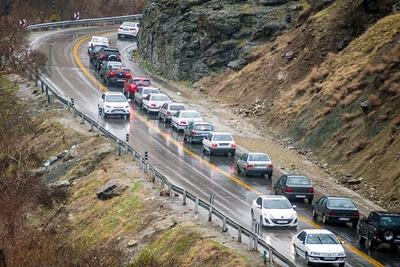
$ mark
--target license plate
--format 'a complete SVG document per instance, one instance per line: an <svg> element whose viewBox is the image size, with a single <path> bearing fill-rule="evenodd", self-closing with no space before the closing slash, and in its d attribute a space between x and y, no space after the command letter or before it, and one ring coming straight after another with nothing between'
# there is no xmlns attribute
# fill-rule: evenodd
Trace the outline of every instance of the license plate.
<svg viewBox="0 0 400 267"><path fill-rule="evenodd" d="M119 79L116 81L120 82L124 82L126 80L122 79Z"/></svg>
<svg viewBox="0 0 400 267"><path fill-rule="evenodd" d="M351 219L347 218L339 218L340 221L349 221Z"/></svg>
<svg viewBox="0 0 400 267"><path fill-rule="evenodd" d="M331 261L336 259L333 257L324 257L323 259L327 261Z"/></svg>
<svg viewBox="0 0 400 267"><path fill-rule="evenodd" d="M296 198L305 198L307 196L303 195L296 195Z"/></svg>
<svg viewBox="0 0 400 267"><path fill-rule="evenodd" d="M287 224L286 223L288 222L285 220L278 220L277 223Z"/></svg>

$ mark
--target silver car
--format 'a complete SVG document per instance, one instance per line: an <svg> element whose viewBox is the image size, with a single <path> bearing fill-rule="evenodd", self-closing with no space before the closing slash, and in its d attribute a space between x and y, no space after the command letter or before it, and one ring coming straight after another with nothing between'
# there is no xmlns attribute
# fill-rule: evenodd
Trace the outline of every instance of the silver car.
<svg viewBox="0 0 400 267"><path fill-rule="evenodd" d="M184 105L185 104L178 103L172 102L174 103L165 103L161 108L158 115L158 119L163 121L165 123L169 120L171 120L172 116L174 116L177 111L184 110L186 109Z"/></svg>
<svg viewBox="0 0 400 267"><path fill-rule="evenodd" d="M264 153L243 153L241 157L239 159L237 163L237 170L238 174L242 174L245 177L252 174L255 175L260 175L264 176L265 174L269 176L268 177L270 180L272 177L273 169L273 165L268 155Z"/></svg>
<svg viewBox="0 0 400 267"><path fill-rule="evenodd" d="M141 108L142 106L142 102L145 97L150 94L160 94L160 89L153 87L140 87L142 88L138 88L138 90L135 94L134 100Z"/></svg>

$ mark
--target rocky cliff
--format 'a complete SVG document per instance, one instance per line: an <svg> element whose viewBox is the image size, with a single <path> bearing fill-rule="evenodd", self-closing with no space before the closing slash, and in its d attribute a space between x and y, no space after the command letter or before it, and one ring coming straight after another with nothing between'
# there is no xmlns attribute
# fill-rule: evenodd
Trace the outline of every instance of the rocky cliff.
<svg viewBox="0 0 400 267"><path fill-rule="evenodd" d="M253 48L261 43L275 38L278 33L286 29L293 23L302 7L300 1L276 0L263 0L259 2L238 0L150 0L145 10L138 38L138 47L141 57L150 63L165 76L171 79L195 81L216 71L228 68L239 70L253 59L251 52Z"/></svg>

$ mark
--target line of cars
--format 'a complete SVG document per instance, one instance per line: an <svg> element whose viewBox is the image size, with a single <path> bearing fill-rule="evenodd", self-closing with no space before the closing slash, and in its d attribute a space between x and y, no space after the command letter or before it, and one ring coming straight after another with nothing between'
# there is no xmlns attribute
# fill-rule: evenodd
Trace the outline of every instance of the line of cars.
<svg viewBox="0 0 400 267"><path fill-rule="evenodd" d="M394 246L400 243L400 214L377 212L371 212L370 216L359 221L359 211L350 198L334 196L323 196L313 204L314 190L311 180L305 176L295 175L282 175L272 187L274 195L259 196L251 204L251 219L257 221L261 226L274 227L297 227L298 221L296 206L291 204L291 200L305 200L312 205L312 215L314 220L321 219L323 224L334 222L349 223L354 227L358 226L359 241L369 249L381 243L388 243ZM183 131L184 142L191 144L200 143L204 155L223 154L234 156L237 147L233 137L230 133L216 131L213 125L203 120L199 112L195 110L188 110L185 104L173 102L167 94L162 93L160 89L153 86L150 80L146 77L136 77L127 74L120 83L122 88L122 92L103 92L99 105L99 114L105 117L109 115L123 115L129 118L129 104L127 99L133 100L137 106L147 113L155 113L160 122L170 123L172 130ZM324 229L305 229L296 234L292 241L296 255L303 257L308 264L317 263L336 263L344 267L346 257L342 244L332 232ZM237 174L245 178L249 175L262 175L272 179L273 165L269 156L265 153L247 152L241 155L236 164ZM96 45L92 45L90 53L94 53L98 50L98 55L94 61L93 66L99 70L99 76L104 78L110 71L117 72L116 70L123 69L119 52L111 49L106 50L104 43L100 49ZM106 85L110 81L105 80ZM106 55L101 57L102 53Z"/></svg>

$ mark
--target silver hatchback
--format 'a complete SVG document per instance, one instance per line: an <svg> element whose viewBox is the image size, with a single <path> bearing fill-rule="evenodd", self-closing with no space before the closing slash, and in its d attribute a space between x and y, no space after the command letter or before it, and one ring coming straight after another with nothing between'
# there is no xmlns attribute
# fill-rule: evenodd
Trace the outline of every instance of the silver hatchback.
<svg viewBox="0 0 400 267"><path fill-rule="evenodd" d="M268 175L269 180L270 179L272 178L273 169L273 165L271 160L267 154L263 153L243 153L241 157L239 159L237 163L237 170L238 174L242 174L245 177L252 174L255 175Z"/></svg>

